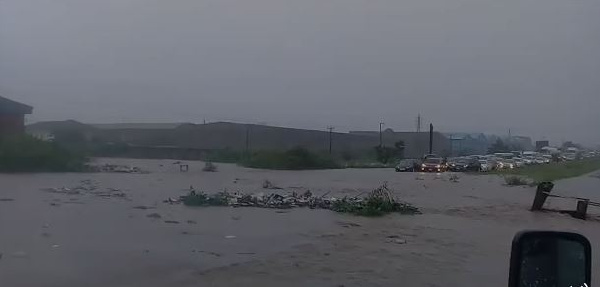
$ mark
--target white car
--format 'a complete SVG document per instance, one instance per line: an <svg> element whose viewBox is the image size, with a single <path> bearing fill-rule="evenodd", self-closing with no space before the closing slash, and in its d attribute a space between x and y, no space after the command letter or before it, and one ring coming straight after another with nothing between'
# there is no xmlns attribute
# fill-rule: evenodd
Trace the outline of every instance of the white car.
<svg viewBox="0 0 600 287"><path fill-rule="evenodd" d="M521 158L513 158L514 162L514 167L516 168L520 168L524 166L525 164L524 160Z"/></svg>
<svg viewBox="0 0 600 287"><path fill-rule="evenodd" d="M479 160L480 166L480 171L483 172L487 172L492 170L492 166L490 164L487 160Z"/></svg>
<svg viewBox="0 0 600 287"><path fill-rule="evenodd" d="M523 158L523 161L525 165L530 165L535 164L534 159L533 157L527 157Z"/></svg>

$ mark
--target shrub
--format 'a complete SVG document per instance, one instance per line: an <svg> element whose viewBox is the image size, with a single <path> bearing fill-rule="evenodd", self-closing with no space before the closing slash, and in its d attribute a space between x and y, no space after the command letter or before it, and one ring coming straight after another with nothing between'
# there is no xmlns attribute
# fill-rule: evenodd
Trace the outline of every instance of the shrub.
<svg viewBox="0 0 600 287"><path fill-rule="evenodd" d="M241 161L241 165L254 168L292 170L315 169L325 169L340 168L339 164L329 156L314 153L302 148L295 148L284 152L274 151L266 151L254 152L245 159Z"/></svg>
<svg viewBox="0 0 600 287"><path fill-rule="evenodd" d="M202 171L207 172L216 172L217 170L217 166L211 162L209 161L210 162L206 162L204 168L203 167Z"/></svg>
<svg viewBox="0 0 600 287"><path fill-rule="evenodd" d="M228 206L228 194L224 192L220 192L215 194L208 195L202 192L198 193L193 192L185 196L181 197L182 201L185 205L192 206Z"/></svg>
<svg viewBox="0 0 600 287"><path fill-rule="evenodd" d="M521 177L517 176L508 176L504 178L507 185L512 186L519 186L528 185L529 183L527 180Z"/></svg>
<svg viewBox="0 0 600 287"><path fill-rule="evenodd" d="M0 139L0 171L5 172L39 172L48 171L52 172L75 171L82 171L85 169L86 159L84 156L71 152L61 147L56 144L39 140L32 137L24 135L20 136Z"/></svg>

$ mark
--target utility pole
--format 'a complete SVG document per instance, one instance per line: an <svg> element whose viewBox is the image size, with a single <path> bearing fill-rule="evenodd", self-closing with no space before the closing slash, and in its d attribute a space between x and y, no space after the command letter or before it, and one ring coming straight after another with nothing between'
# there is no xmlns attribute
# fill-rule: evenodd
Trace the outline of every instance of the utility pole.
<svg viewBox="0 0 600 287"><path fill-rule="evenodd" d="M249 152L249 139L250 129L250 125L246 125L245 143L245 151L247 155Z"/></svg>
<svg viewBox="0 0 600 287"><path fill-rule="evenodd" d="M431 122L430 124L429 141L429 154L432 154L433 152L433 126Z"/></svg>
<svg viewBox="0 0 600 287"><path fill-rule="evenodd" d="M334 127L330 126L327 127L327 128L329 131L329 154L332 154L332 138Z"/></svg>
<svg viewBox="0 0 600 287"><path fill-rule="evenodd" d="M419 133L421 132L421 120L422 122L421 116L422 115L418 114L416 128L416 132Z"/></svg>
<svg viewBox="0 0 600 287"><path fill-rule="evenodd" d="M379 124L379 134L380 140L379 147L383 147L383 139L382 128L384 124L385 123L381 122Z"/></svg>

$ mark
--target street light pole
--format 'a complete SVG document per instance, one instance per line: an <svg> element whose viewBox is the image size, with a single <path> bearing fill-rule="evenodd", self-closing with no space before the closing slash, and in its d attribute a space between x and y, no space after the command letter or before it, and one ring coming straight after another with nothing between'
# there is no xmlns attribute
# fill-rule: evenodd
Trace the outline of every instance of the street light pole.
<svg viewBox="0 0 600 287"><path fill-rule="evenodd" d="M334 128L335 127L330 126L327 128L329 131L329 154L332 154L332 132Z"/></svg>
<svg viewBox="0 0 600 287"><path fill-rule="evenodd" d="M379 139L380 141L379 146L382 147L383 145L383 140L382 127L384 124L385 123L381 122L379 124L379 135L380 139Z"/></svg>

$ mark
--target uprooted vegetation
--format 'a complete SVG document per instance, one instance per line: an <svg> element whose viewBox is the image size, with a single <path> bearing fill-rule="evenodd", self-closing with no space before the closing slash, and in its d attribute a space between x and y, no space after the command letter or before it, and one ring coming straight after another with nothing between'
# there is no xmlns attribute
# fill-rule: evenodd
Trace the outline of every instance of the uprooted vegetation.
<svg viewBox="0 0 600 287"><path fill-rule="evenodd" d="M386 183L385 183L368 194L366 198L361 199L357 198L344 198L333 202L330 209L337 212L350 213L362 216L381 216L386 214L395 212L403 214L419 214L420 212L417 208L407 203L397 201L394 197L392 193L388 188Z"/></svg>
<svg viewBox="0 0 600 287"><path fill-rule="evenodd" d="M368 193L366 197L349 197L339 198L319 196L314 196L310 191L300 194L294 192L290 195L283 195L272 193L267 195L263 194L249 195L251 194L220 192L213 194L208 194L192 190L189 194L181 197L181 202L188 206L217 206L250 207L271 208L284 209L298 207L308 207L312 209L327 209L343 213L349 213L362 216L381 216L389 213L412 214L420 214L419 209L407 203L398 201L387 187L387 183ZM173 203L178 202L170 199L165 202Z"/></svg>
<svg viewBox="0 0 600 287"><path fill-rule="evenodd" d="M512 175L514 176L508 176L504 177L504 178L506 185L511 186L519 186L530 185L530 182L526 179L522 177Z"/></svg>

